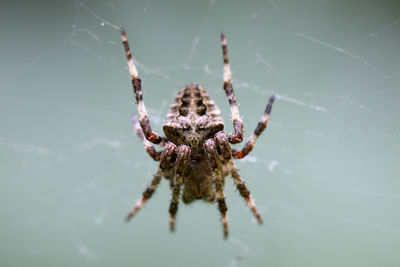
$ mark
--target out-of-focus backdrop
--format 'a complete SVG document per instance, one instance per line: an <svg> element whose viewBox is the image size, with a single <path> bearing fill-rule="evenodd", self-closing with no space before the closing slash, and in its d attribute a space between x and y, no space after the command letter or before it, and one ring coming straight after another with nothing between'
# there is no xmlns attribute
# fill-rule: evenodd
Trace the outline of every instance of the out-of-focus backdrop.
<svg viewBox="0 0 400 267"><path fill-rule="evenodd" d="M256 266L400 266L400 113L398 103L400 99L400 5L398 1L281 0L255 1L113 1L70 0L66 1L1 1L0 9L0 265L5 266ZM120 25L125 26L143 84L144 98L153 128L160 132L169 106L179 89L186 83L195 82L204 86L223 112L227 133L232 130L229 105L222 89L222 59L219 35L221 29L227 34L235 92L245 127L245 138L249 137L260 119L270 94L275 93L276 99L268 127L249 156L236 162L266 222L262 226L258 225L231 180L227 179L226 190L230 228L230 238L224 241L218 206L199 202L180 206L175 233L168 232L170 189L164 179L153 197L128 225L122 219L141 194L158 166L148 157L131 124L130 116L137 112L118 29Z"/></svg>

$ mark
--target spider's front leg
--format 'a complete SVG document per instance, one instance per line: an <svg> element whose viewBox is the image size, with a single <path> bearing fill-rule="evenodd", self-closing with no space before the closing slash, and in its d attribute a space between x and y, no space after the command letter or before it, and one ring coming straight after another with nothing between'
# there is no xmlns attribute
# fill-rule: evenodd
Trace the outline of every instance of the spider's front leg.
<svg viewBox="0 0 400 267"><path fill-rule="evenodd" d="M175 163L175 172L172 180L171 181L172 192L172 196L169 209L170 217L170 230L173 231L175 230L175 218L178 208L179 201L181 188L183 181L184 174L187 167L188 162L190 159L190 155L191 151L189 146L184 145L179 145L177 151L177 155Z"/></svg>
<svg viewBox="0 0 400 267"><path fill-rule="evenodd" d="M122 41L128 62L129 71L131 76L133 86L137 104L138 105L139 119L140 125L147 140L155 144L163 145L166 143L166 139L162 137L155 132L152 131L145 106L143 100L143 95L141 83L141 80L138 75L138 72L134 63L131 52L129 46L125 30L121 27L120 31L121 33Z"/></svg>
<svg viewBox="0 0 400 267"><path fill-rule="evenodd" d="M227 210L227 206L225 201L225 197L223 189L224 185L224 178L221 171L221 166L220 161L218 155L216 143L214 139L209 139L204 142L204 147L212 172L212 176L215 187L217 201L219 210L221 214L223 225L224 237L227 238L228 236L228 225Z"/></svg>
<svg viewBox="0 0 400 267"><path fill-rule="evenodd" d="M251 197L250 192L247 188L238 171L236 167L233 162L232 160L231 162L231 174L235 184L240 194L246 201L249 207L252 211L258 222L258 223L262 224L263 221L259 213L256 208L255 202L254 201Z"/></svg>
<svg viewBox="0 0 400 267"><path fill-rule="evenodd" d="M259 213L256 208L254 201L251 197L250 192L247 188L239 173L237 168L234 163L232 159L232 154L229 142L224 132L218 132L215 136L215 140L224 159L228 163L229 171L240 194L246 201L248 205L257 219L259 223L262 223L262 219Z"/></svg>
<svg viewBox="0 0 400 267"><path fill-rule="evenodd" d="M164 175L164 170L172 168L174 163L175 157L174 157L176 150L176 146L172 143L168 142L165 147L161 154L160 159L160 165L157 172L152 180L150 184L145 190L142 195L141 199L139 200L131 211L126 217L126 221L129 221L141 208L148 199L152 196L158 185Z"/></svg>

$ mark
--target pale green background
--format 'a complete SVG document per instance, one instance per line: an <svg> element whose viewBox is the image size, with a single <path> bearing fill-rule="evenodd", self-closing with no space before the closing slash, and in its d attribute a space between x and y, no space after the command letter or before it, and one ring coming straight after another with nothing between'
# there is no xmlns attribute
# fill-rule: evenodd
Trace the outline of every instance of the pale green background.
<svg viewBox="0 0 400 267"><path fill-rule="evenodd" d="M332 0L270 1L103 1L2 1L0 8L0 266L361 266L400 266L400 111L400 3L396 1L338 1ZM241 173L252 193L265 221L262 226L258 226L230 179L226 189L231 236L224 242L217 206L198 202L188 206L180 205L176 234L168 231L170 190L164 180L154 196L131 223L125 224L122 219L145 188L157 166L146 154L132 127L130 115L137 112L118 30L111 25L125 25L144 85L144 96L153 128L160 132L169 104L181 86L190 82L200 83L208 90L223 112L227 131L231 131L229 106L222 89L222 61L219 33L223 29L227 35L232 66L234 87L248 138L260 119L269 95L274 92L277 96L270 123L247 160L237 161Z"/></svg>

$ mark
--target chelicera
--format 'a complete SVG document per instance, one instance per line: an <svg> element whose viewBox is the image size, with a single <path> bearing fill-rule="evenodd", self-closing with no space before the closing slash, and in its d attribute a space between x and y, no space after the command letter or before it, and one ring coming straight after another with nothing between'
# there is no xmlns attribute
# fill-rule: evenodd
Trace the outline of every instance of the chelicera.
<svg viewBox="0 0 400 267"><path fill-rule="evenodd" d="M129 221L152 195L163 177L169 180L172 193L169 209L170 217L170 229L175 230L175 220L180 199L187 204L199 199L212 203L217 202L222 218L224 237L228 237L228 230L227 207L224 193L225 177L231 176L240 194L246 201L259 223L262 223L262 219L249 192L238 171L233 159L242 159L252 150L258 137L266 128L274 99L274 94L270 97L263 116L261 120L248 141L241 150L231 149L231 144L240 143L243 139L243 124L241 119L232 86L226 39L222 32L221 36L224 66L223 75L224 82L223 87L229 101L233 122L234 133L225 134L223 119L219 109L209 95L199 84L189 84L182 88L172 104L163 128L166 137L161 136L152 130L143 100L141 81L131 54L125 30L121 28L122 41L125 51L134 91L138 107L139 118L134 117L136 132L143 142L147 152L155 161L159 161L159 167L150 184L145 190L137 203L125 219ZM153 145L161 146L163 151L157 151Z"/></svg>

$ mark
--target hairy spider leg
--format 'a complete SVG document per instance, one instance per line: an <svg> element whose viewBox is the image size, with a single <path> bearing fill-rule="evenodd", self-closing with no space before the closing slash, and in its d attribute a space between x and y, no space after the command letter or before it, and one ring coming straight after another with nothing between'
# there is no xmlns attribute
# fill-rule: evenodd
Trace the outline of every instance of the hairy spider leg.
<svg viewBox="0 0 400 267"><path fill-rule="evenodd" d="M144 144L146 152L156 161L159 161L162 152L160 151L156 151L156 150L151 142L150 142L146 139L142 129L136 116L137 115L133 115L131 118L133 123L134 123L135 129L138 136Z"/></svg>
<svg viewBox="0 0 400 267"><path fill-rule="evenodd" d="M233 154L233 158L235 158L240 159L245 157L254 147L256 141L259 135L263 132L266 127L269 120L269 117L275 97L274 95L271 95L263 116L261 121L258 124L258 125L251 136L248 141L244 146L242 150L235 151L234 149Z"/></svg>
<svg viewBox="0 0 400 267"><path fill-rule="evenodd" d="M160 169L159 168L157 172L154 176L150 184L143 193L141 198L136 204L129 214L126 216L125 220L128 222L141 208L148 199L151 198L152 195L156 189L163 176L163 171Z"/></svg>
<svg viewBox="0 0 400 267"><path fill-rule="evenodd" d="M231 167L231 174L235 184L240 194L245 200L260 224L263 222L261 217L258 211L257 210L254 202L250 195L250 192L245 185L233 161L231 159L230 163Z"/></svg>
<svg viewBox="0 0 400 267"><path fill-rule="evenodd" d="M227 210L228 210L225 199L225 195L223 189L224 185L224 181L223 177L221 175L217 176L216 175L215 184L216 196L218 204L218 207L221 214L223 224L224 236L225 240L228 236L228 231L229 233L228 225Z"/></svg>
<svg viewBox="0 0 400 267"><path fill-rule="evenodd" d="M190 156L191 151L189 147L185 145L182 145L177 147L177 157L175 163L175 173L173 179L171 180L172 192L172 196L169 209L170 217L170 230L173 231L175 230L175 217L178 209L181 187L183 180L184 173Z"/></svg>
<svg viewBox="0 0 400 267"><path fill-rule="evenodd" d="M228 55L227 43L226 38L224 33L222 31L221 35L221 39L223 56L224 66L223 73L224 82L223 87L229 101L232 117L234 130L234 134L229 134L228 139L230 143L235 144L241 142L243 139L243 123L240 117L238 107L234 93L231 81L231 73Z"/></svg>
<svg viewBox="0 0 400 267"><path fill-rule="evenodd" d="M136 204L132 210L128 214L126 217L126 221L129 221L141 208L148 199L152 196L164 174L163 170L167 169L169 167L173 166L174 156L176 151L176 147L173 143L168 142L165 147L165 148L162 152L160 158L160 165L158 170L151 182L149 186L147 187L143 193L141 198Z"/></svg>
<svg viewBox="0 0 400 267"><path fill-rule="evenodd" d="M161 145L161 146L165 144L166 140L155 132L152 131L145 106L143 100L143 94L141 84L141 80L138 75L138 71L137 70L134 62L132 56L129 46L125 30L122 26L120 30L121 33L122 41L125 52L128 62L129 71L131 76L132 82L133 87L138 107L140 125L147 140L152 143Z"/></svg>
<svg viewBox="0 0 400 267"><path fill-rule="evenodd" d="M262 223L262 219L256 208L253 200L251 199L250 192L245 185L232 159L232 152L225 133L222 131L217 133L216 133L214 138L216 142L219 147L219 151L221 151L221 155L224 159L229 167L230 173L238 190L240 194L246 201L248 205L257 219L259 223Z"/></svg>
<svg viewBox="0 0 400 267"><path fill-rule="evenodd" d="M223 224L224 237L227 238L229 230L228 226L227 211L227 206L225 200L225 196L223 191L224 183L224 179L222 176L221 167L219 163L217 152L216 144L213 139L209 139L204 142L204 148L211 167L212 172L213 182L215 186L216 196L218 204L219 211L220 211Z"/></svg>

